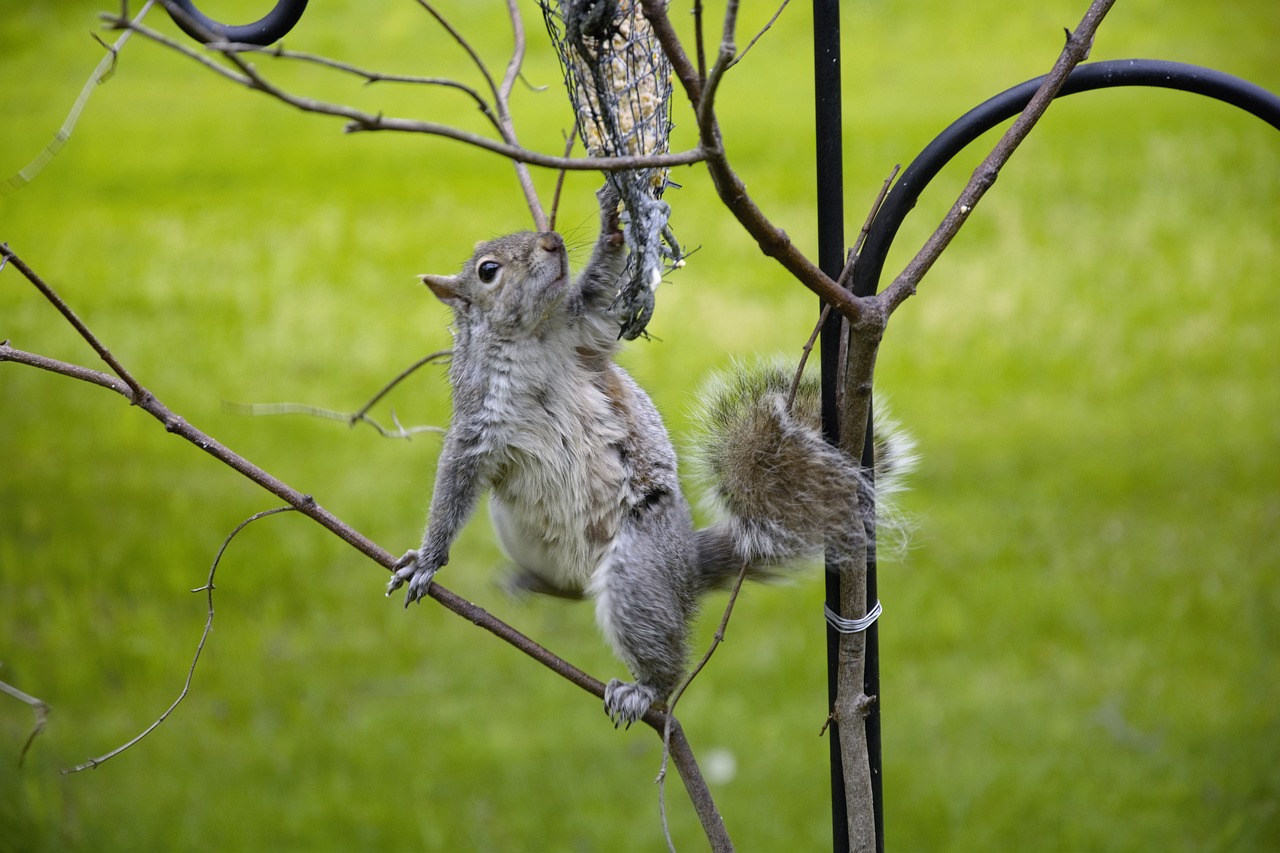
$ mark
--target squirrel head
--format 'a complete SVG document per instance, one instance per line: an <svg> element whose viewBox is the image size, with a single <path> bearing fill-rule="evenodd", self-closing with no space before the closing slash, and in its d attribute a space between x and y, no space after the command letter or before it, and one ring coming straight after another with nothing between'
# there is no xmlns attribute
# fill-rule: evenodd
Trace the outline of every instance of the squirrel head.
<svg viewBox="0 0 1280 853"><path fill-rule="evenodd" d="M494 326L514 330L535 330L563 299L570 284L567 256L562 236L554 232L520 232L477 244L474 253L459 273L451 276L421 275L422 282L459 317L484 318Z"/></svg>

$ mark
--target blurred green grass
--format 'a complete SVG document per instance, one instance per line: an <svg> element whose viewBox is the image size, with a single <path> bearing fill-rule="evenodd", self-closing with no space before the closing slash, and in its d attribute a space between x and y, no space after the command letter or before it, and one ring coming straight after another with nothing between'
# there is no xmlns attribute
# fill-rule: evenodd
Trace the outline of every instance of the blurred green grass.
<svg viewBox="0 0 1280 853"><path fill-rule="evenodd" d="M879 386L919 438L925 462L905 502L920 524L908 557L881 570L886 826L891 850L1280 850L1279 545L1280 136L1255 119L1189 95L1140 90L1078 95L1055 106L912 302L895 318L881 355ZM95 771L67 777L56 772L131 738L177 695L205 616L199 587L222 536L271 500L106 393L10 364L0 376L0 677L50 702L54 715L20 771L14 765L31 716L20 704L0 704L0 849L660 849L654 737L611 730L596 704L435 607L406 612L381 597L382 574L306 520L285 515L253 525L230 548L219 571L216 626L186 703L149 739ZM137 39L112 80L95 93L71 142L30 187L0 198L0 237L45 275L138 377L179 413L321 502L392 550L413 545L426 507L438 440L388 441L323 420L236 417L222 403L289 400L352 409L415 357L447 345L446 314L414 281L416 272L454 270L474 241L529 224L505 162L440 140L340 132L337 122L295 114ZM746 593L716 659L681 706L695 749L735 759L714 790L741 850L829 847L820 578L793 585ZM855 229L886 173L977 101L1046 69L1085 3L931 2L845 6L848 223ZM702 172L684 168L673 201L677 233L698 252L661 292L653 342L631 345L624 359L682 435L701 378L734 358L799 349L816 310L721 212ZM751 192L805 250L814 245L808 11L797 5L728 77L723 96L725 138ZM99 3L0 2L0 174L16 172L50 139L102 51L88 38ZM1093 58L1152 56L1205 64L1280 90L1275 3L1122 2L1104 25ZM458 53L412 4L325 3L311 9L288 44L395 72L468 75ZM461 539L443 581L603 678L619 674L583 606L507 601L491 582L500 556L480 518ZM475 124L474 111L449 94L359 83L262 59L262 66L302 89L371 108ZM92 355L13 270L0 274L0 340L92 366ZM517 106L522 139L555 151L568 113L532 4L525 4L533 53ZM900 235L887 269L901 268L984 152L978 144L940 177ZM430 369L390 403L407 423L445 422L448 390ZM447 12L500 67L509 36L491 5L454 3ZM580 255L591 240L593 175L572 178L561 223ZM673 831L681 849L699 849L699 830L673 786ZM259 4L221 0L210 14L248 19ZM744 35L774 10L745 9Z"/></svg>

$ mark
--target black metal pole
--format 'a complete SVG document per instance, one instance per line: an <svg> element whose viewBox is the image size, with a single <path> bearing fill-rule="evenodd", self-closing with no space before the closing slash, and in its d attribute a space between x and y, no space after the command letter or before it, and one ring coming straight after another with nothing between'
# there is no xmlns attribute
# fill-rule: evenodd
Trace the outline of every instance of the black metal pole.
<svg viewBox="0 0 1280 853"><path fill-rule="evenodd" d="M842 121L840 51L840 21L838 0L813 0L817 218L819 267L833 278L838 277L844 264L845 243L843 214ZM822 374L823 423L829 441L838 442L838 415L836 403L837 368L841 329L840 318L833 314L822 331L820 343ZM833 720L828 729L831 790L833 851L843 853L849 849L847 804L838 723ZM839 652L839 633L827 626L827 660L829 709L834 707L837 696L837 672ZM828 565L825 594L827 606L840 613L840 576Z"/></svg>

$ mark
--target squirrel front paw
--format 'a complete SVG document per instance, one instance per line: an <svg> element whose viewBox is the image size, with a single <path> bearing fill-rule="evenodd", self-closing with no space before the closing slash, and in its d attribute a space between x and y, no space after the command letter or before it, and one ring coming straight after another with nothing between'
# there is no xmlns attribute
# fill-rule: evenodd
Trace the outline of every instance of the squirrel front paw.
<svg viewBox="0 0 1280 853"><path fill-rule="evenodd" d="M407 552L398 560L393 569L393 575L387 586L386 595L389 596L408 581L408 588L405 600L405 607L425 596L435 575L443 563L423 559L420 551L415 549Z"/></svg>
<svg viewBox="0 0 1280 853"><path fill-rule="evenodd" d="M622 235L620 223L620 211L621 197L617 189L607 181L596 193L601 215L601 233L610 237L613 245L620 245L622 241Z"/></svg>
<svg viewBox="0 0 1280 853"><path fill-rule="evenodd" d="M606 686L604 696L604 704L606 712L616 728L621 725L626 728L644 715L658 698L658 691L651 686L635 682L624 682L618 679L613 679Z"/></svg>

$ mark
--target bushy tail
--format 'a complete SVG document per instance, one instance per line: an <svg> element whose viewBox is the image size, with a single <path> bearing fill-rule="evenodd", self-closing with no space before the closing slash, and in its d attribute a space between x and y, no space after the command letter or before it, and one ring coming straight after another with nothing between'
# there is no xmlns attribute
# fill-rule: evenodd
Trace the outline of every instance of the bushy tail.
<svg viewBox="0 0 1280 853"><path fill-rule="evenodd" d="M850 525L863 524L870 542L875 542L876 522L890 518L883 508L887 496L901 489L904 476L914 467L913 442L877 410L874 429L876 454L874 482L858 461L827 443L820 427L820 381L806 376L788 407L795 370L780 364L763 364L719 378L702 398L706 401L700 414L703 431L696 453L711 503L725 518L697 533L702 587L709 590L732 582L746 563L749 578L770 578L781 564L818 556L829 545L836 547L849 536ZM875 519L867 509L876 505Z"/></svg>

